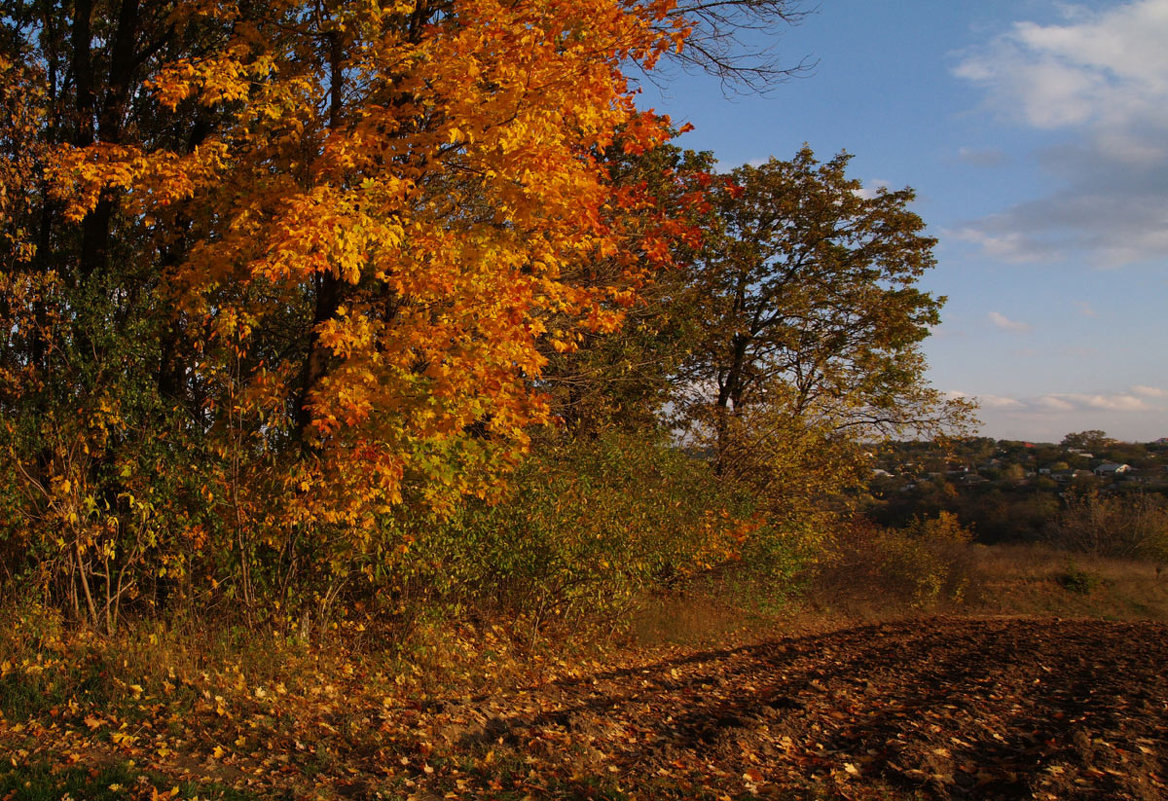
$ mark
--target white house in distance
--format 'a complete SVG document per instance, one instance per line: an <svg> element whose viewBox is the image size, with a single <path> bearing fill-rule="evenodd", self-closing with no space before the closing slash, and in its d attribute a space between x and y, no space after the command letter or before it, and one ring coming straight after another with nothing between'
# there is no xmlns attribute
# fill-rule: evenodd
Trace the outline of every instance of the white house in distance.
<svg viewBox="0 0 1168 801"><path fill-rule="evenodd" d="M1130 465L1126 464L1121 464L1105 462L1094 468L1094 472L1096 476L1114 478L1126 474L1132 469Z"/></svg>

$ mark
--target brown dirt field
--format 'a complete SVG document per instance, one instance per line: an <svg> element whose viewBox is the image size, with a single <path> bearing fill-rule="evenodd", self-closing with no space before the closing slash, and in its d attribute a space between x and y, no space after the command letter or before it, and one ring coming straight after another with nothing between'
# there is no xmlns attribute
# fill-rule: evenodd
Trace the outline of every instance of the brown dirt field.
<svg viewBox="0 0 1168 801"><path fill-rule="evenodd" d="M561 663L528 672L529 680L490 682L495 689L450 685L432 695L381 696L359 671L322 677L323 691L260 698L248 687L236 701L198 690L192 706L181 708L147 686L137 718L117 723L99 709L58 709L39 721L0 720L0 750L40 765L100 766L129 759L152 777L126 798L191 798L158 792L182 781L202 798L447 799L708 799L714 801L745 799L1168 799L1168 624L1055 619L937 617L876 624L719 650L673 647L622 651L609 666ZM235 787L231 797L213 788Z"/></svg>
<svg viewBox="0 0 1168 801"><path fill-rule="evenodd" d="M443 706L430 715L438 751L512 753L542 770L501 783L498 771L480 769L463 778L457 789L488 796L504 790L571 797L708 798L1168 799L1168 625L1064 620L934 618L855 628L825 635L780 640L732 650L701 652L499 696Z"/></svg>

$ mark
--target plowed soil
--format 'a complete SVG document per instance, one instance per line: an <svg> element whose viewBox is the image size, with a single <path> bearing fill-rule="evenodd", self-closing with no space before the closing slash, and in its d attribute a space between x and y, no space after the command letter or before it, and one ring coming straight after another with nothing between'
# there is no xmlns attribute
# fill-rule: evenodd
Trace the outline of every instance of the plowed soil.
<svg viewBox="0 0 1168 801"><path fill-rule="evenodd" d="M534 660L511 675L486 677L478 688L456 683L387 695L377 689L370 666L307 677L302 690L253 686L235 673L236 692L186 680L127 687L137 701L112 710L72 700L34 718L0 718L0 791L0 798L58 798L65 779L101 784L102 798L301 799L603 799L884 799L1168 799L1168 624L1055 619L942 617L874 625L718 650L672 649L626 651L586 664ZM131 766L138 776L116 792L99 770L108 765ZM25 794L30 770L44 783L58 782L56 794ZM19 671L6 677L12 691Z"/></svg>
<svg viewBox="0 0 1168 801"><path fill-rule="evenodd" d="M437 753L474 758L470 772L419 773L416 789L484 796L682 798L1160 799L1168 797L1168 627L1162 624L1056 620L939 618L857 628L820 636L779 640L733 650L695 653L499 696L445 704L423 712ZM508 758L522 762L504 770Z"/></svg>

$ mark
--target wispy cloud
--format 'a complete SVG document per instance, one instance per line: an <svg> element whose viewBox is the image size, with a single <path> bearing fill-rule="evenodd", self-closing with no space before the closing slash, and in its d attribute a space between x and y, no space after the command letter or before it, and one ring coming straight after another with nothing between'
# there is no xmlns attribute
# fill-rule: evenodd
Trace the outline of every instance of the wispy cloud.
<svg viewBox="0 0 1168 801"><path fill-rule="evenodd" d="M971 224L945 232L951 237L977 245L992 259L1014 263L1041 262L1053 260L1061 251L1055 248L1043 238L1014 229L1015 223L1007 214L991 215Z"/></svg>
<svg viewBox="0 0 1168 801"><path fill-rule="evenodd" d="M1024 21L982 47L966 53L953 73L984 88L988 106L1005 120L1040 129L1073 131L1078 138L1042 154L1042 166L1063 180L1061 190L969 224L958 232L965 240L976 242L996 258L1021 262L1060 258L1070 252L1086 252L1098 265L1111 267L1168 256L1168 112L1168 0L1139 0L1098 12L1068 5L1062 23L1044 25Z"/></svg>
<svg viewBox="0 0 1168 801"><path fill-rule="evenodd" d="M1168 390L1155 387L1136 385L1125 391L1109 393L1051 393L1030 397L1013 397L990 394L971 395L966 393L951 393L957 396L975 398L982 407L987 409L1035 412L1098 411L1131 412L1168 411Z"/></svg>
<svg viewBox="0 0 1168 801"><path fill-rule="evenodd" d="M1069 411L1075 408L1074 404L1065 398L1057 395L1045 395L1031 401L1032 405L1040 409L1058 411Z"/></svg>
<svg viewBox="0 0 1168 801"><path fill-rule="evenodd" d="M979 395L976 399L983 408L998 409L1025 409L1027 405L1018 399L995 395Z"/></svg>
<svg viewBox="0 0 1168 801"><path fill-rule="evenodd" d="M1003 151L996 149L977 149L966 147L961 147L958 152L957 157L959 161L973 166L989 168L1003 166L1009 162L1009 157Z"/></svg>
<svg viewBox="0 0 1168 801"><path fill-rule="evenodd" d="M1077 301L1075 304L1081 316L1093 318L1097 317L1097 313L1091 305L1090 303L1083 301Z"/></svg>
<svg viewBox="0 0 1168 801"><path fill-rule="evenodd" d="M949 396L973 399L978 402L985 435L1008 438L1059 441L1067 432L1101 428L1114 436L1136 440L1145 440L1168 434L1168 389L1147 385L1134 385L1125 390L1094 393L1050 393L1032 396L1010 396L961 392L949 392ZM1148 437L1147 432L1162 429L1164 433Z"/></svg>
<svg viewBox="0 0 1168 801"><path fill-rule="evenodd" d="M1164 398L1168 399L1168 389L1142 385L1136 385L1131 388L1133 394L1144 397L1157 398Z"/></svg>
<svg viewBox="0 0 1168 801"><path fill-rule="evenodd" d="M1149 411L1153 408L1141 398L1128 394L1118 395L1074 395L1068 396L1075 405L1084 408L1111 411Z"/></svg>
<svg viewBox="0 0 1168 801"><path fill-rule="evenodd" d="M1089 410L1102 411L1137 412L1154 411L1159 406L1148 401L1146 397L1141 397L1140 390L1153 389L1146 387L1133 387L1130 391L1105 394L1075 393L1052 393L1029 399L1018 399L1019 408L1043 409L1058 411L1085 411ZM1168 392L1162 395L1154 397L1168 397Z"/></svg>
<svg viewBox="0 0 1168 801"><path fill-rule="evenodd" d="M1007 331L1018 333L1024 333L1030 331L1030 325L1026 323L1012 320L997 311L992 311L988 313L988 317L993 325L998 328Z"/></svg>

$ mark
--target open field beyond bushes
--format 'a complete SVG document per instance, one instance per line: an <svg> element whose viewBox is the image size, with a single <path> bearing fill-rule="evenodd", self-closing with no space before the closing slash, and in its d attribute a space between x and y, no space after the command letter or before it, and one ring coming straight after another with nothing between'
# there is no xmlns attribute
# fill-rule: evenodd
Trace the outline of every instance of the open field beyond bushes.
<svg viewBox="0 0 1168 801"><path fill-rule="evenodd" d="M326 642L311 644L265 632L142 624L106 640L65 628L50 614L26 607L7 610L0 657L0 799L380 798L745 799L1168 798L1168 582L1146 564L1076 559L1041 549L972 548L972 581L961 605L925 610L842 597L831 608L825 588L811 588L806 602L763 613L697 596L648 605L623 634L583 638L560 632L531 643L502 622L421 627L408 637L340 628Z"/></svg>

